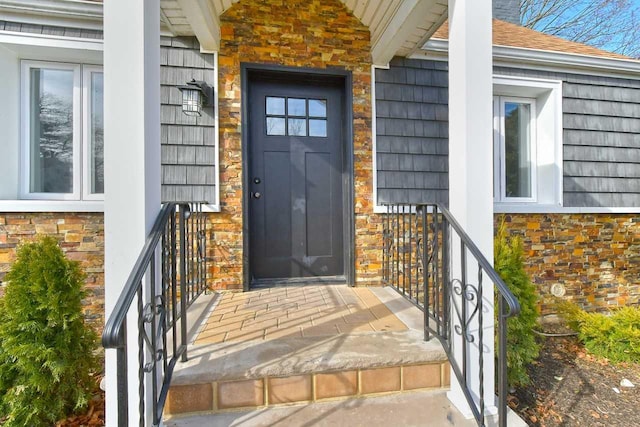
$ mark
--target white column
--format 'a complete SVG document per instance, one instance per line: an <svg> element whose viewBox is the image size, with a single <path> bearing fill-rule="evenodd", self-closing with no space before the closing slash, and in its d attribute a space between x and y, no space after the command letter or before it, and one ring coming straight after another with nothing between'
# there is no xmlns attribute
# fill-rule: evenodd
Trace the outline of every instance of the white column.
<svg viewBox="0 0 640 427"><path fill-rule="evenodd" d="M110 0L104 2L104 71L105 91L104 100L105 122L105 216L105 316L109 316L160 209L160 80L159 76L160 28L159 2L155 0ZM128 356L130 425L138 425L137 356L137 321L131 315L128 319L129 345L131 349ZM115 350L108 350L106 354L106 425L117 426L117 400Z"/></svg>
<svg viewBox="0 0 640 427"><path fill-rule="evenodd" d="M493 163L492 148L493 144L492 107L492 0L449 0L449 190L450 210L489 261L493 262ZM485 275L483 291L485 309L483 322L484 336L484 377L485 405L489 411L495 411L494 391L493 289ZM452 371L451 390L448 395L453 404L466 415L471 416L470 410ZM476 394L479 387L478 364L478 343L470 345L471 349L467 356L471 362L469 377ZM453 269L453 278L460 278L459 242L454 238ZM477 264L468 262L468 283L477 284ZM453 332L455 360L461 361L460 337ZM478 326L477 322L470 327L477 333Z"/></svg>

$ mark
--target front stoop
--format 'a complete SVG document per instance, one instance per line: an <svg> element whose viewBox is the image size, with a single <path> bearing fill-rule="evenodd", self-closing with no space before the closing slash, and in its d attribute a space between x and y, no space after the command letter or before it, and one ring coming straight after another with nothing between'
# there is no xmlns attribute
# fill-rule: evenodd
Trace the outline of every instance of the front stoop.
<svg viewBox="0 0 640 427"><path fill-rule="evenodd" d="M442 390L449 387L450 368L444 351L437 340L424 341L421 327L423 315L417 308L390 289L380 288L373 291L379 302L389 308L407 327L405 331L352 333L308 337L292 336L277 339L218 342L191 346L188 361L177 365L165 407L165 418L176 419L201 414L225 413L304 404L313 405L319 402L345 401L428 390Z"/></svg>

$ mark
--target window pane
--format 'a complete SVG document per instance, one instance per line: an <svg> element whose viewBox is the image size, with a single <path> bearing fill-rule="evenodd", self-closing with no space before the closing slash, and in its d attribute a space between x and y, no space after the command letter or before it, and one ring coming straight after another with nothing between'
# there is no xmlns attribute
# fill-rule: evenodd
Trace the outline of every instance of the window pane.
<svg viewBox="0 0 640 427"><path fill-rule="evenodd" d="M285 115L285 107L284 98L274 97L266 97L266 113L269 115Z"/></svg>
<svg viewBox="0 0 640 427"><path fill-rule="evenodd" d="M91 108L90 137L91 167L90 171L91 177L91 193L99 194L104 193L104 138L103 103L103 74L96 72L91 74Z"/></svg>
<svg viewBox="0 0 640 427"><path fill-rule="evenodd" d="M287 111L288 116L306 116L306 99L288 98L288 113Z"/></svg>
<svg viewBox="0 0 640 427"><path fill-rule="evenodd" d="M532 166L531 162L530 105L528 104L506 102L505 105L505 153L506 197L517 197L528 198L532 196L531 184Z"/></svg>
<svg viewBox="0 0 640 427"><path fill-rule="evenodd" d="M326 120L316 119L309 119L309 136L316 137L327 137L327 124Z"/></svg>
<svg viewBox="0 0 640 427"><path fill-rule="evenodd" d="M73 193L73 98L74 72L70 70L61 70L38 68L32 68L30 74L30 181L29 187L31 192L54 193Z"/></svg>
<svg viewBox="0 0 640 427"><path fill-rule="evenodd" d="M306 131L306 119L288 119L288 134L291 136L306 136L307 132Z"/></svg>
<svg viewBox="0 0 640 427"><path fill-rule="evenodd" d="M285 119L276 117L267 117L266 121L267 127L267 135L285 135Z"/></svg>
<svg viewBox="0 0 640 427"><path fill-rule="evenodd" d="M309 117L326 117L326 100L309 99Z"/></svg>

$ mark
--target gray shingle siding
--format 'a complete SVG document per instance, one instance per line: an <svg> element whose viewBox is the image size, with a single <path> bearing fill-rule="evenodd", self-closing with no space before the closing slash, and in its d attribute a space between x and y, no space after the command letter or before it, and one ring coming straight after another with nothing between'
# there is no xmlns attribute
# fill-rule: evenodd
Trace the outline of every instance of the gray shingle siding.
<svg viewBox="0 0 640 427"><path fill-rule="evenodd" d="M640 80L494 67L494 74L563 80L563 205L567 207L640 207ZM446 62L394 58L390 70L376 70L377 164L378 203L447 202L448 192L448 92L441 73L446 77Z"/></svg>
<svg viewBox="0 0 640 427"><path fill-rule="evenodd" d="M376 121L377 131L376 140L378 203L407 203L448 202L447 156L448 152L448 77L446 63L439 62L394 58L389 70L376 69Z"/></svg>
<svg viewBox="0 0 640 427"><path fill-rule="evenodd" d="M205 108L201 117L186 116L182 112L180 91L175 87L193 79L203 80L212 86L215 80L215 64L213 55L200 53L197 40L191 37L179 38L161 37L161 66L161 125L162 197L163 201L205 201L216 204L215 173L215 130L214 111L210 108Z"/></svg>
<svg viewBox="0 0 640 427"><path fill-rule="evenodd" d="M516 24L520 24L520 0L493 0L493 17L494 17L503 21L510 22Z"/></svg>
<svg viewBox="0 0 640 427"><path fill-rule="evenodd" d="M640 207L640 153L640 81L620 78L500 68L495 69L496 74L549 78L563 81L563 205L567 207Z"/></svg>
<svg viewBox="0 0 640 427"><path fill-rule="evenodd" d="M96 30L72 28L52 26L22 23L0 20L0 30L37 34L70 37L93 39L102 39L103 35L102 31Z"/></svg>

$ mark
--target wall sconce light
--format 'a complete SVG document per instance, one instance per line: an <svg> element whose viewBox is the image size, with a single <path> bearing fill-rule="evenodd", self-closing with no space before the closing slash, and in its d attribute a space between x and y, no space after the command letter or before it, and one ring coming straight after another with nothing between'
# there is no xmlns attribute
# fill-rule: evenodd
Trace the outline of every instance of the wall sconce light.
<svg viewBox="0 0 640 427"><path fill-rule="evenodd" d="M201 116L201 112L202 108L212 106L213 98L213 88L208 85L203 81L196 81L193 79L184 85L176 86L182 93L182 109L183 113L189 116Z"/></svg>

